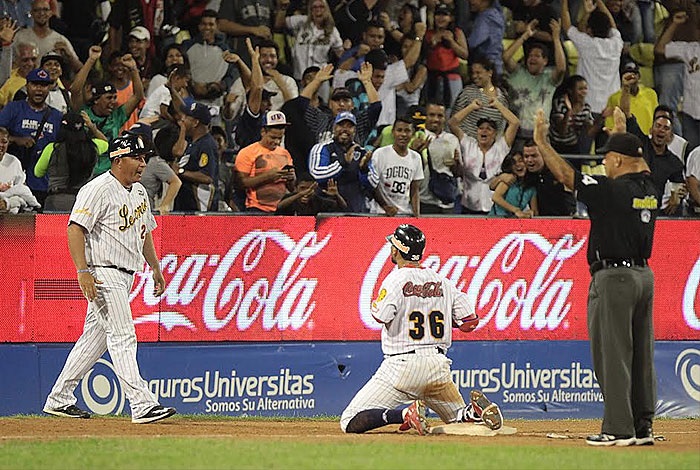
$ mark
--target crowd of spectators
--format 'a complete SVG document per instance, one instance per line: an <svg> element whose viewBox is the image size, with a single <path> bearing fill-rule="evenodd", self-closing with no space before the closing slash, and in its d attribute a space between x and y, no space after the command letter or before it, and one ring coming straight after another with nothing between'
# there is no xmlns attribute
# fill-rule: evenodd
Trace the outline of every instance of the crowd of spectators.
<svg viewBox="0 0 700 470"><path fill-rule="evenodd" d="M586 209L576 205L571 190L558 183L547 170L532 138L534 114L540 108L550 117L550 142L576 166L590 172L604 171L594 151L605 143L616 106L626 114L628 131L638 134L667 217L700 217L700 2L696 0L213 0L165 0L146 2L125 0L1 0L0 17L0 212L68 211L81 185L109 169L106 143L123 133L139 133L155 152L142 176L153 209L161 212L248 212L258 214L312 215L321 212L370 213L383 215L468 214L503 217L582 216Z"/></svg>

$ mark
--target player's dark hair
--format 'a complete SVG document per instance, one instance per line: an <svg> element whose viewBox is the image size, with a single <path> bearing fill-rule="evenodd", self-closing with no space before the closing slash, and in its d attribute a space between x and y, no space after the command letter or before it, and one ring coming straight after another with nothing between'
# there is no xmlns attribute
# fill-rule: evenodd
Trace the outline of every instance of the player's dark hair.
<svg viewBox="0 0 700 470"><path fill-rule="evenodd" d="M596 9L589 16L587 24L591 31L592 37L603 38L608 38L610 31L610 24L608 16L600 10Z"/></svg>
<svg viewBox="0 0 700 470"><path fill-rule="evenodd" d="M660 115L670 117L671 120L673 120L674 114L674 112L672 108L666 105L660 104L655 109L653 113L654 120L655 119Z"/></svg>
<svg viewBox="0 0 700 470"><path fill-rule="evenodd" d="M173 155L172 150L179 137L179 126L172 123L170 123L158 131L154 139L154 144L157 153L164 161L171 162L175 160L175 156Z"/></svg>
<svg viewBox="0 0 700 470"><path fill-rule="evenodd" d="M276 52L278 56L279 54L279 46L274 41L267 39L263 39L257 43L259 49L266 48L273 48Z"/></svg>
<svg viewBox="0 0 700 470"><path fill-rule="evenodd" d="M213 18L218 19L219 15L217 11L212 9L205 9L202 13L199 19L201 22L201 19L206 18Z"/></svg>
<svg viewBox="0 0 700 470"><path fill-rule="evenodd" d="M71 186L83 181L87 181L97 161L98 152L96 144L89 137L85 129L82 116L76 112L68 112L63 117L61 125L57 133L56 140L54 144L54 151L65 151L69 170L69 183Z"/></svg>
<svg viewBox="0 0 700 470"><path fill-rule="evenodd" d="M404 115L402 116L398 116L395 120L393 126L395 128L397 124L401 122L406 123L412 126L414 126L414 122L411 116L409 115Z"/></svg>
<svg viewBox="0 0 700 470"><path fill-rule="evenodd" d="M526 53L525 54L525 59L533 49L538 49L541 51L544 58L548 59L549 55L549 48L543 43L539 42L535 42L530 45L527 49Z"/></svg>

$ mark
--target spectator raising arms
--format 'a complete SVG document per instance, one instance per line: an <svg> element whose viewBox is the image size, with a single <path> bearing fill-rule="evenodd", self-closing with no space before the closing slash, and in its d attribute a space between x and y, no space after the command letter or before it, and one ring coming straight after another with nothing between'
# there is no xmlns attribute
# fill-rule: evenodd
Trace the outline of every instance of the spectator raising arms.
<svg viewBox="0 0 700 470"><path fill-rule="evenodd" d="M337 60L343 52L343 44L326 0L309 0L306 15L284 16L289 5L289 0L280 0L275 23L276 28L281 29L285 27L290 30L295 39L292 49L294 78L301 81L303 71L312 66L322 67L331 60Z"/></svg>
<svg viewBox="0 0 700 470"><path fill-rule="evenodd" d="M468 54L467 41L461 29L457 28L454 23L455 18L451 9L446 4L440 3L435 7L434 18L434 29L426 31L425 40L427 52L427 64L428 73L427 100L433 102L441 102L450 108L463 86L459 70L459 59L467 60Z"/></svg>
<svg viewBox="0 0 700 470"><path fill-rule="evenodd" d="M480 101L475 99L465 108L454 114L448 122L450 129L461 143L464 192L462 196L462 204L461 213L468 214L486 214L491 209L492 203L491 191L489 187L489 181L496 176L500 169L503 161L513 145L519 126L519 119L497 99L492 98L488 106L496 109L508 123L505 133L497 138L498 131L496 123L488 118L480 118L477 122L477 139L471 137L461 129L460 122L470 114L480 109L484 106Z"/></svg>

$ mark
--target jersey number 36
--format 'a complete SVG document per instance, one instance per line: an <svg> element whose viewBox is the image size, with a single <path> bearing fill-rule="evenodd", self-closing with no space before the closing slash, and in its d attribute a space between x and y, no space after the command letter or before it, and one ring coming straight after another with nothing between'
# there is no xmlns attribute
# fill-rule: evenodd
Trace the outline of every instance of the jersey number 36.
<svg viewBox="0 0 700 470"><path fill-rule="evenodd" d="M415 340L420 340L424 338L426 329L425 327L426 319L424 313L417 311L412 311L408 318L412 326L409 329L409 336ZM427 317L427 321L430 333L433 338L440 339L444 337L445 329L444 314L440 311L434 310L429 313Z"/></svg>

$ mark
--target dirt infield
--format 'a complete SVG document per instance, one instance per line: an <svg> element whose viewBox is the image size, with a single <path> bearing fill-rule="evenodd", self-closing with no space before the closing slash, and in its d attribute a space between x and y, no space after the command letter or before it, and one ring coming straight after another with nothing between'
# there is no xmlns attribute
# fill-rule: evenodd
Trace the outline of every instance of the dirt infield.
<svg viewBox="0 0 700 470"><path fill-rule="evenodd" d="M176 416L161 423L146 425L135 425L127 418L97 417L87 420L46 417L22 417L0 418L0 440L45 440L69 438L181 436L235 438L250 440L295 440L330 441L364 439L388 440L420 438L416 433L407 434L396 431L397 426L388 426L361 436L343 434L335 420L299 420L245 419L223 418L219 419ZM516 435L487 437L443 435L429 436L425 438L477 444L493 443L515 446L582 446L585 436L599 431L600 422L596 420L569 420L535 421L513 420L506 423L518 429ZM700 450L700 419L664 420L656 421L654 428L656 435L664 437L654 448L658 450L681 451ZM549 434L558 434L561 438L548 438Z"/></svg>

